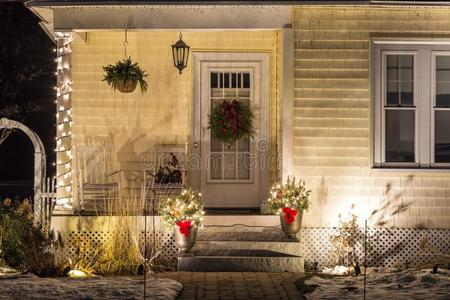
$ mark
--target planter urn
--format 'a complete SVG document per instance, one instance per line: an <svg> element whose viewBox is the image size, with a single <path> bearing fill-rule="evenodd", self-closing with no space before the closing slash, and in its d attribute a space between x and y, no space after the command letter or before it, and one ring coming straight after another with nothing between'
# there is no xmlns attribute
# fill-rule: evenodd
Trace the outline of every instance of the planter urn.
<svg viewBox="0 0 450 300"><path fill-rule="evenodd" d="M303 211L291 210L289 211L283 211L280 215L280 217L281 227L284 233L291 239L297 239L297 233L300 231L302 223ZM293 212L295 211L296 213Z"/></svg>
<svg viewBox="0 0 450 300"><path fill-rule="evenodd" d="M189 226L191 227L185 229L181 229L179 225L175 225L175 241L176 245L179 249L179 254L180 256L184 256L189 255L189 253L191 249L194 245L196 240L197 232L197 226Z"/></svg>

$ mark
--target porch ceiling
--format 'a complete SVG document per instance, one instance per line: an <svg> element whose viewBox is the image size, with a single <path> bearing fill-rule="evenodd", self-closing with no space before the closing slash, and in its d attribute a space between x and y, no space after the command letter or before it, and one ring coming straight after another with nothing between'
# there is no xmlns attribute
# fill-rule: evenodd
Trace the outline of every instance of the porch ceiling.
<svg viewBox="0 0 450 300"><path fill-rule="evenodd" d="M68 1L32 1L27 3L28 7L41 18L46 27L51 31L79 31L86 32L100 30L122 30L126 28L133 30L251 30L270 30L283 28L291 24L292 5L285 5L284 1L274 6L271 1L252 1L244 2L244 5L233 5L229 3L217 5L211 5L201 1L196 1L197 5L178 2L178 5L157 4L163 2L136 1L130 2L110 1L106 2L96 1L82 1L78 2Z"/></svg>

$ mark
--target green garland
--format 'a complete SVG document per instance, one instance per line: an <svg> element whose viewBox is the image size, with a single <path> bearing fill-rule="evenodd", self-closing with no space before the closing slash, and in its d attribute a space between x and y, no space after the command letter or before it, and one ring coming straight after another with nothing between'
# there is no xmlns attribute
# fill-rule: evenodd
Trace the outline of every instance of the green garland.
<svg viewBox="0 0 450 300"><path fill-rule="evenodd" d="M224 100L221 104L214 106L211 113L209 121L209 128L213 137L231 146L236 141L245 136L249 136L253 137L254 132L253 121L253 114L248 106L243 105L242 103L236 100Z"/></svg>

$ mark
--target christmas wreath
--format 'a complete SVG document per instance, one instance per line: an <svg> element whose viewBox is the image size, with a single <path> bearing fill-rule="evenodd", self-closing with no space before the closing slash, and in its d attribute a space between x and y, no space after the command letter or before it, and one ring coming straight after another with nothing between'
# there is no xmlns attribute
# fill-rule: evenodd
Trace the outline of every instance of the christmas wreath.
<svg viewBox="0 0 450 300"><path fill-rule="evenodd" d="M245 136L249 136L253 137L254 132L253 121L253 114L249 107L236 100L224 100L221 104L214 106L211 113L209 121L209 128L213 137L231 146L236 141Z"/></svg>

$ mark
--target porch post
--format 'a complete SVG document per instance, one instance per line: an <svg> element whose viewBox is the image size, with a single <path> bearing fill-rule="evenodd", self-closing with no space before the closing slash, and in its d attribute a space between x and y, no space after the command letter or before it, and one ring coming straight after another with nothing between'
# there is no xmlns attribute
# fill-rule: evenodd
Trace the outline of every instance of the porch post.
<svg viewBox="0 0 450 300"><path fill-rule="evenodd" d="M56 176L57 180L56 205L55 209L71 209L73 206L72 200L73 190L72 170L73 166L72 160L73 156L72 125L72 112L71 93L72 89L71 72L70 70L71 66L70 56L71 52L71 43L73 39L72 32L56 32L56 40L57 44L56 53L56 62L57 68L56 73L57 77L56 94L56 100L57 112L56 116L57 122L56 145Z"/></svg>
<svg viewBox="0 0 450 300"><path fill-rule="evenodd" d="M294 78L293 73L294 66L293 53L294 49L293 44L293 32L291 24L287 24L283 30L283 81L282 104L282 159L282 178L283 182L286 181L287 177L292 174L293 168L293 122L293 82Z"/></svg>

